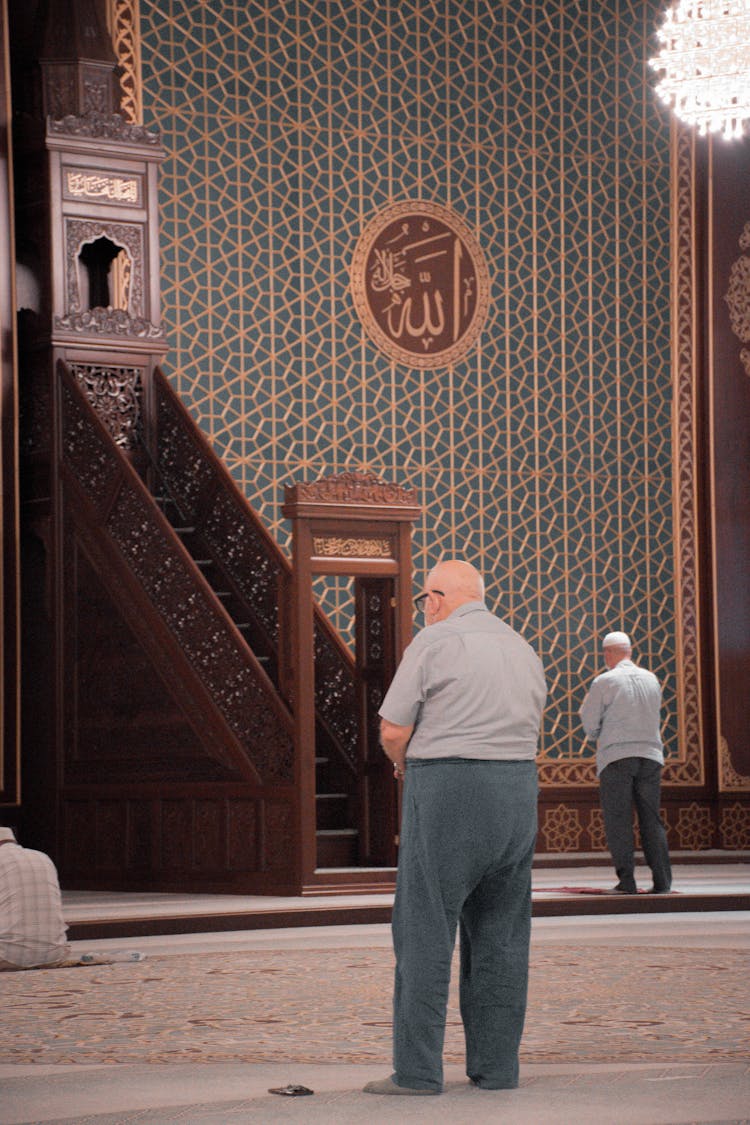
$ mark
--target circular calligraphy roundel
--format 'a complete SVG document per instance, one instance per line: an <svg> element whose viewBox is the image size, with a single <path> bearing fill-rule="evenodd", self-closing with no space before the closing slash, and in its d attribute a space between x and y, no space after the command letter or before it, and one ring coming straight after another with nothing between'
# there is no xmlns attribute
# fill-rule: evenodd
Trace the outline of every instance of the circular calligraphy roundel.
<svg viewBox="0 0 750 1125"><path fill-rule="evenodd" d="M378 214L364 229L356 248L351 269L353 301L367 334L388 356L408 366L429 369L452 365L472 347L484 325L489 299L489 275L482 250L467 225L450 210L432 202L406 201L391 205Z"/></svg>

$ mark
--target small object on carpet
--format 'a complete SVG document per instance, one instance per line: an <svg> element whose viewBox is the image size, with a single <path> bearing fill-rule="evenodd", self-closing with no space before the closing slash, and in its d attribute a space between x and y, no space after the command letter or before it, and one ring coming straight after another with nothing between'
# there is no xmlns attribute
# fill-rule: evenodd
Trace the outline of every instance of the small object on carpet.
<svg viewBox="0 0 750 1125"><path fill-rule="evenodd" d="M302 1085L296 1084L290 1084L285 1087L275 1088L270 1088L268 1093L286 1096L299 1096L312 1095L314 1091Z"/></svg>
<svg viewBox="0 0 750 1125"><path fill-rule="evenodd" d="M145 960L146 955L138 951L115 950L108 952L91 952L83 953L79 959L79 964L90 965L103 965L112 963L131 962L139 962Z"/></svg>

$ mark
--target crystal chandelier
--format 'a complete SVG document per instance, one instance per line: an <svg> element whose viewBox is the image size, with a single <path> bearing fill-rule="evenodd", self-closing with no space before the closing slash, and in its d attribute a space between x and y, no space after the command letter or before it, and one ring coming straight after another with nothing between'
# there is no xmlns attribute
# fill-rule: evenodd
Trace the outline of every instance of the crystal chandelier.
<svg viewBox="0 0 750 1125"><path fill-rule="evenodd" d="M672 106L677 117L688 124L697 127L701 136L719 131L726 139L741 138L744 132L744 122L750 119L750 0L679 0L667 10L664 22L656 33L662 46L657 57L648 61L652 67L665 72L655 90L666 104Z"/></svg>

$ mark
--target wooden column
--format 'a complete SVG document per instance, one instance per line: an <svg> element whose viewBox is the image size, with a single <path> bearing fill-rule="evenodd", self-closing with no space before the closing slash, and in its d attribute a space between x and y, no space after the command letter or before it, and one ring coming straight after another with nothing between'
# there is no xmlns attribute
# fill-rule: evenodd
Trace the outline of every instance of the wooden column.
<svg viewBox="0 0 750 1125"><path fill-rule="evenodd" d="M708 490L706 509L710 518L712 585L714 688L714 734L718 765L718 847L747 849L750 838L747 821L750 792L750 738L747 719L747 692L750 681L750 582L747 577L750 546L750 298L750 137L734 143L709 142L710 173L708 199L708 392Z"/></svg>
<svg viewBox="0 0 750 1125"><path fill-rule="evenodd" d="M0 567L0 809L10 809L1 822L14 824L20 798L20 755L19 676L20 672L19 587L17 357L13 271L14 262L12 165L10 141L11 135L11 106L7 8L5 0L0 0L0 262L3 273L0 279L0 472L2 487L0 491L0 511L2 518L2 563Z"/></svg>

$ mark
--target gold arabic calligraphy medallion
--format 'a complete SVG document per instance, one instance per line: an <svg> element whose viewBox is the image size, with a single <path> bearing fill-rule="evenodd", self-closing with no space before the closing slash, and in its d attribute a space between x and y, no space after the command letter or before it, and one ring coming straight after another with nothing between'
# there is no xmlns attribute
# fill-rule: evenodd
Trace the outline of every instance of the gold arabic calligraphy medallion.
<svg viewBox="0 0 750 1125"><path fill-rule="evenodd" d="M483 252L467 225L446 207L429 202L412 200L393 204L378 214L365 228L356 247L351 272L353 301L367 334L390 358L414 368L435 369L453 364L468 352L481 332L486 317L489 295L489 276Z"/></svg>

